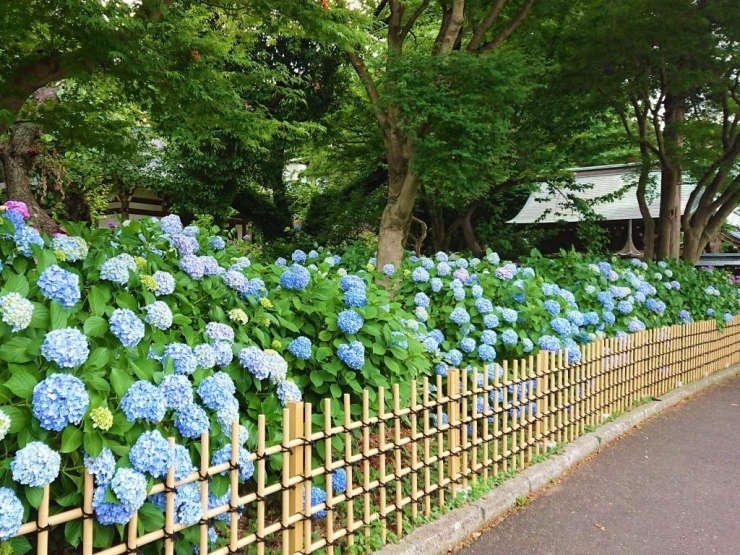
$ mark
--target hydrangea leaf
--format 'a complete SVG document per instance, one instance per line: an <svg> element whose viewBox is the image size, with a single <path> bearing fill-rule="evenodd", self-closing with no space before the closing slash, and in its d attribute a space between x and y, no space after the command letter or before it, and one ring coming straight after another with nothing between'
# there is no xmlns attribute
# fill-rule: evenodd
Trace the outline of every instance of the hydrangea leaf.
<svg viewBox="0 0 740 555"><path fill-rule="evenodd" d="M29 285L25 276L21 274L13 274L6 280L5 284L0 292L1 295L10 292L14 292L19 293L22 297L27 297L29 292Z"/></svg>
<svg viewBox="0 0 740 555"><path fill-rule="evenodd" d="M79 544L82 533L83 520L79 519L66 522L64 532L66 542L72 546L76 548Z"/></svg>
<svg viewBox="0 0 740 555"><path fill-rule="evenodd" d="M10 363L24 363L32 361L38 354L38 348L31 349L33 340L26 337L14 337L4 342L0 347L0 359Z"/></svg>
<svg viewBox="0 0 740 555"><path fill-rule="evenodd" d="M28 420L28 412L13 406L7 405L2 407L3 412L11 419L11 424L9 429L9 433L18 433L27 426Z"/></svg>
<svg viewBox="0 0 740 555"><path fill-rule="evenodd" d="M50 306L50 311L51 323L50 330L60 330L67 327L69 312L62 307L57 301L51 301Z"/></svg>
<svg viewBox="0 0 740 555"><path fill-rule="evenodd" d="M103 337L108 330L108 324L104 318L97 316L90 316L85 322L83 326L84 333L89 337Z"/></svg>
<svg viewBox="0 0 740 555"><path fill-rule="evenodd" d="M25 486L24 488L25 500L34 508L38 508L40 505L43 498L43 491L44 491L42 487L37 487Z"/></svg>
<svg viewBox="0 0 740 555"><path fill-rule="evenodd" d="M83 444L83 435L80 429L74 426L66 426L62 434L62 442L60 450L61 453L70 453L76 451Z"/></svg>
<svg viewBox="0 0 740 555"><path fill-rule="evenodd" d="M98 317L102 316L105 312L108 301L110 297L110 293L106 286L100 285L94 285L91 289L88 298L89 305L91 313L95 316Z"/></svg>
<svg viewBox="0 0 740 555"><path fill-rule="evenodd" d="M34 388L37 384L38 380L26 370L23 369L15 371L8 381L4 385L17 396L24 399L28 399L32 397Z"/></svg>

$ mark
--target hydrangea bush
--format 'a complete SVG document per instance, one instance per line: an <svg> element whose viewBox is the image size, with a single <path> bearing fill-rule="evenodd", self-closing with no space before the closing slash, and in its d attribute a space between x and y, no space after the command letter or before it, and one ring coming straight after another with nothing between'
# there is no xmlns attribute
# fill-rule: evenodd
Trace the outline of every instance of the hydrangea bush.
<svg viewBox="0 0 740 555"><path fill-rule="evenodd" d="M218 230L184 226L177 216L127 223L115 229L90 229L69 224L69 234L46 238L27 224L23 204L8 202L0 214L0 441L8 457L0 463L0 542L10 538L41 500L41 487L52 485L52 512L82 505L83 467L95 476L94 510L97 548L113 544L115 527L140 510L146 530L161 527L164 497L147 495L151 485L174 466L177 480L195 471L201 433L210 432L213 465L228 460L232 421L239 421L240 479L250 482L255 468L245 461L254 445L256 415L266 414L269 445L281 441L282 409L289 401L307 400L322 410L321 399L330 398L333 416L343 418L343 394L351 394L353 416L360 416L359 393L367 388L374 404L377 387L398 383L406 399L411 378L435 372L445 376L450 367L487 366L541 350L569 349L571 361L580 358L579 345L606 336L620 335L647 328L710 318L722 323L740 311L735 287L722 272L698 271L684 265L594 260L572 253L553 260L533 255L525 267L503 262L492 252L480 260L439 253L432 257L408 257L398 269L391 264L377 270L372 259L355 268L321 247L266 263L244 257L237 246L217 236ZM201 519L198 484L177 487L175 503L178 522L193 523ZM229 502L229 476L215 476L211 488L211 507ZM78 521L66 525L55 540L77 546L81 531ZM311 505L319 504L325 492L318 485L311 493ZM334 488L345 489L346 477L339 471L333 478ZM197 530L184 530L184 540L197 543ZM276 456L268 462L274 477L282 460ZM17 554L31 546L17 539L12 544ZM173 448L166 437L177 438Z"/></svg>

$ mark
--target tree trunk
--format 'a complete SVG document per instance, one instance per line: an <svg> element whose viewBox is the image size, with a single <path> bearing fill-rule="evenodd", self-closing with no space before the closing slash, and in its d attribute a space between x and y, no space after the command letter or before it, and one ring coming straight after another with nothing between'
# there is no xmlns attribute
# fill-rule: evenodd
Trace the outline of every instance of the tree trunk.
<svg viewBox="0 0 740 555"><path fill-rule="evenodd" d="M680 250L681 215L681 168L670 161L664 160L661 175L661 188L658 259L679 258Z"/></svg>
<svg viewBox="0 0 740 555"><path fill-rule="evenodd" d="M445 247L445 228L443 210L438 207L434 207L431 203L427 203L431 221L430 233L434 250L437 252L446 250Z"/></svg>
<svg viewBox="0 0 740 555"><path fill-rule="evenodd" d="M684 237L682 257L683 260L691 264L696 264L698 261L707 243L706 239L702 237L702 234L695 233L692 231L688 231L684 233Z"/></svg>
<svg viewBox="0 0 740 555"><path fill-rule="evenodd" d="M2 162L5 176L7 199L21 201L27 205L30 216L30 223L41 231L51 234L61 230L60 226L41 208L36 199L31 188L29 175L36 152L34 144L39 130L37 126L31 124L24 123L13 126L7 140L0 143L0 161Z"/></svg>
<svg viewBox="0 0 740 555"><path fill-rule="evenodd" d="M382 214L379 231L378 246L377 267L381 268L386 264L391 263L400 268L403 257L404 246L409 228L418 184L418 178L410 172L403 176L403 181L398 183L399 176L389 167L390 178L388 199Z"/></svg>
<svg viewBox="0 0 740 555"><path fill-rule="evenodd" d="M471 251L474 257L479 257L483 255L485 251L479 242L475 234L472 224L472 217L474 213L479 206L479 202L476 201L469 204L461 221L461 227L466 245Z"/></svg>
<svg viewBox="0 0 740 555"><path fill-rule="evenodd" d="M642 162L636 195L644 226L643 243L643 260L647 262L653 259L655 252L655 222L650 212L646 197L646 191L650 175L651 166L649 154L645 146L641 144L642 158Z"/></svg>

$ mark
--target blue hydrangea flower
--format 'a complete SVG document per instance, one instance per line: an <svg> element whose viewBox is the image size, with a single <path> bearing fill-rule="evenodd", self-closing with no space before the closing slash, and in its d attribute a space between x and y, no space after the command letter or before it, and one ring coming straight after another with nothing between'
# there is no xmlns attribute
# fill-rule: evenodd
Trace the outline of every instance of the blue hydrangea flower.
<svg viewBox="0 0 740 555"><path fill-rule="evenodd" d="M0 487L0 541L5 541L16 535L20 528L23 522L24 509L22 503L11 489L4 487Z"/></svg>
<svg viewBox="0 0 740 555"><path fill-rule="evenodd" d="M332 474L332 488L334 492L339 493L345 493L347 488L347 476L346 472L344 468L337 468Z"/></svg>
<svg viewBox="0 0 740 555"><path fill-rule="evenodd" d="M310 339L304 336L300 336L292 341L288 346L288 351L296 357L306 361L310 358L312 345Z"/></svg>
<svg viewBox="0 0 740 555"><path fill-rule="evenodd" d="M497 333L491 330L487 329L481 332L480 341L484 344L491 345L495 345L497 341Z"/></svg>
<svg viewBox="0 0 740 555"><path fill-rule="evenodd" d="M214 348L208 344L200 344L195 346L193 350L198 366L205 369L212 369L216 364L216 354Z"/></svg>
<svg viewBox="0 0 740 555"><path fill-rule="evenodd" d="M308 270L299 264L293 264L283 272L280 278L280 284L283 288L293 290L304 290L310 281L310 274Z"/></svg>
<svg viewBox="0 0 740 555"><path fill-rule="evenodd" d="M33 303L15 292L10 292L0 297L0 314L3 322L10 326L12 331L15 332L26 329L32 321L34 308Z"/></svg>
<svg viewBox="0 0 740 555"><path fill-rule="evenodd" d="M365 290L358 288L353 288L344 293L344 302L346 306L351 307L361 308L367 305L368 301Z"/></svg>
<svg viewBox="0 0 740 555"><path fill-rule="evenodd" d="M501 338L503 343L508 346L515 346L518 342L518 336L515 331L511 329L508 329L501 333Z"/></svg>
<svg viewBox="0 0 740 555"><path fill-rule="evenodd" d="M205 270L200 257L191 254L187 254L182 257L178 264L179 268L185 272L192 280L200 280L205 274Z"/></svg>
<svg viewBox="0 0 740 555"><path fill-rule="evenodd" d="M437 275L443 277L449 276L452 272L452 269L450 265L446 262L440 262L437 266Z"/></svg>
<svg viewBox="0 0 740 555"><path fill-rule="evenodd" d="M30 226L24 226L23 228L17 229L13 236L18 252L25 257L32 257L33 255L32 245L43 247L44 243L38 231L34 228Z"/></svg>
<svg viewBox="0 0 740 555"><path fill-rule="evenodd" d="M199 259L202 266L204 275L208 276L219 275L223 274L226 270L220 267L217 260L211 256L200 256Z"/></svg>
<svg viewBox="0 0 740 555"><path fill-rule="evenodd" d="M233 361L233 356L232 343L225 341L217 341L213 346L216 358L216 365L220 367L224 367L229 365Z"/></svg>
<svg viewBox="0 0 740 555"><path fill-rule="evenodd" d="M54 330L47 333L41 347L41 354L47 360L55 363L61 368L72 368L80 366L86 361L89 355L89 349L86 337L78 330L74 328L66 328L59 330Z"/></svg>
<svg viewBox="0 0 740 555"><path fill-rule="evenodd" d="M716 316L715 315L715 310L711 308L710 308L706 310L706 312L707 316L712 317Z"/></svg>
<svg viewBox="0 0 740 555"><path fill-rule="evenodd" d="M172 214L161 218L160 223L161 229L163 234L168 235L173 235L178 234L183 231L183 226L180 219L179 215Z"/></svg>
<svg viewBox="0 0 740 555"><path fill-rule="evenodd" d="M241 350L238 355L239 361L252 375L261 380L269 377L270 371L269 361L263 351L257 347L253 346L249 346Z"/></svg>
<svg viewBox="0 0 740 555"><path fill-rule="evenodd" d="M154 477L160 478L165 476L174 463L174 449L158 430L144 431L136 441L129 452L129 458L134 469L142 473L148 473Z"/></svg>
<svg viewBox="0 0 740 555"><path fill-rule="evenodd" d="M497 328L500 324L499 320L497 316L493 314L486 314L484 317L484 326L489 329Z"/></svg>
<svg viewBox="0 0 740 555"><path fill-rule="evenodd" d="M556 300L552 299L549 299L544 302L544 307L550 314L555 316L559 314L561 310L560 304Z"/></svg>
<svg viewBox="0 0 740 555"><path fill-rule="evenodd" d="M365 358L364 354L365 348L363 344L358 341L353 341L348 344L341 344L337 349L337 357L341 360L350 368L356 370L360 370L363 366L365 362Z"/></svg>
<svg viewBox="0 0 740 555"><path fill-rule="evenodd" d="M382 273L387 276L392 276L395 272L395 265L391 263L388 263L384 265L382 269Z"/></svg>
<svg viewBox="0 0 740 555"><path fill-rule="evenodd" d="M612 312L606 311L602 314L602 320L608 325L612 325L614 324L616 320L615 316Z"/></svg>
<svg viewBox="0 0 740 555"><path fill-rule="evenodd" d="M302 395L300 390L294 382L290 380L284 380L279 382L276 389L276 393L284 408L290 402L300 402L302 399Z"/></svg>
<svg viewBox="0 0 740 555"><path fill-rule="evenodd" d="M68 424L79 425L89 405L89 397L85 389L84 383L78 378L69 374L51 374L35 386L33 391L32 408L33 415L38 419L43 429L59 432Z"/></svg>
<svg viewBox="0 0 740 555"><path fill-rule="evenodd" d="M588 312L584 313L584 324L587 325L597 325L599 322L599 316L597 312L589 311L591 312Z"/></svg>
<svg viewBox="0 0 740 555"><path fill-rule="evenodd" d="M554 332L563 337L569 337L572 332L571 323L567 319L563 318L556 318L550 321L550 326Z"/></svg>
<svg viewBox="0 0 740 555"><path fill-rule="evenodd" d="M297 249L292 253L291 258L294 262L296 262L300 264L304 263L307 259L307 256L305 252L301 250Z"/></svg>
<svg viewBox="0 0 740 555"><path fill-rule="evenodd" d="M158 389L164 397L167 408L178 410L185 406L190 405L193 401L193 396L192 385L186 375L171 374L164 377Z"/></svg>
<svg viewBox="0 0 740 555"><path fill-rule="evenodd" d="M63 269L57 265L52 265L43 272L36 283L45 297L58 302L66 309L72 308L76 302L80 300L79 276L76 274Z"/></svg>
<svg viewBox="0 0 740 555"><path fill-rule="evenodd" d="M361 329L364 324L364 319L360 314L351 310L344 310L338 314L337 324L340 330L344 333L350 335L354 335Z"/></svg>
<svg viewBox="0 0 740 555"><path fill-rule="evenodd" d="M166 410L166 404L164 396L154 385L144 380L139 380L132 385L122 398L121 403L121 408L125 415L128 421L132 422L139 419L155 423L160 421L164 418Z"/></svg>
<svg viewBox="0 0 740 555"><path fill-rule="evenodd" d="M209 246L216 250L221 250L225 248L226 244L225 240L219 236L215 236L209 239Z"/></svg>
<svg viewBox="0 0 740 555"><path fill-rule="evenodd" d="M439 345L435 338L431 337L426 337L422 342L423 347L424 347L426 352L433 353L437 351Z"/></svg>
<svg viewBox="0 0 740 555"><path fill-rule="evenodd" d="M340 287L343 292L345 292L351 289L356 288L366 289L366 285L362 278L358 276L354 275L346 275L340 278Z"/></svg>
<svg viewBox="0 0 740 555"><path fill-rule="evenodd" d="M217 420L223 434L227 437L231 438L231 431L233 423L239 421L239 403L235 397L231 397L217 410Z"/></svg>
<svg viewBox="0 0 740 555"><path fill-rule="evenodd" d="M116 470L116 460L111 450L107 447L102 449L98 457L91 457L85 452L83 457L84 465L87 471L94 476L96 485L107 485L112 479Z"/></svg>
<svg viewBox="0 0 740 555"><path fill-rule="evenodd" d="M287 261L286 259L282 257L278 257L275 262L275 265L279 267L284 267L287 265Z"/></svg>
<svg viewBox="0 0 740 555"><path fill-rule="evenodd" d="M440 376L445 377L447 377L449 369L448 365L444 363L440 363L436 365L435 366L435 373Z"/></svg>
<svg viewBox="0 0 740 555"><path fill-rule="evenodd" d="M192 439L199 438L205 432L209 430L210 424L208 417L203 408L193 403L182 407L177 411L174 425L183 437Z"/></svg>
<svg viewBox="0 0 740 555"><path fill-rule="evenodd" d="M575 310L571 310L566 314L567 319L573 324L577 326L584 326L584 318L583 314L579 311Z"/></svg>
<svg viewBox="0 0 740 555"><path fill-rule="evenodd" d="M415 295L414 300L414 305L426 308L430 305L430 299L424 292L420 292Z"/></svg>
<svg viewBox="0 0 740 555"><path fill-rule="evenodd" d="M311 508L318 506L326 502L327 497L325 491L320 488L313 486L311 489L310 498ZM315 520L326 517L326 512L325 508L320 510L316 511L310 517ZM304 504L305 506L305 499Z"/></svg>
<svg viewBox="0 0 740 555"><path fill-rule="evenodd" d="M621 300L617 305L617 309L620 313L624 314L628 314L632 312L633 310L633 303L627 300Z"/></svg>
<svg viewBox="0 0 740 555"><path fill-rule="evenodd" d="M463 356L462 352L456 349L452 349L446 353L445 357L451 365L456 367L462 365Z"/></svg>
<svg viewBox="0 0 740 555"><path fill-rule="evenodd" d="M527 353L532 351L534 347L534 344L531 339L525 337L522 341L522 345L524 352L528 352Z"/></svg>
<svg viewBox="0 0 740 555"><path fill-rule="evenodd" d="M466 324L470 322L470 316L466 309L462 307L457 307L450 313L450 320L454 323L458 325L462 325Z"/></svg>
<svg viewBox="0 0 740 555"><path fill-rule="evenodd" d="M146 478L144 475L129 468L119 468L110 484L110 488L125 510L131 513L138 511L143 505L146 499L148 486Z"/></svg>
<svg viewBox="0 0 740 555"><path fill-rule="evenodd" d="M501 308L500 313L503 320L508 323L514 323L518 320L518 315L517 311L512 309L506 308Z"/></svg>
<svg viewBox="0 0 740 555"><path fill-rule="evenodd" d="M55 480L59 474L61 461L60 455L41 442L35 441L29 443L24 447L16 452L15 456L9 465L12 473L12 479L18 484L36 487L45 487Z"/></svg>
<svg viewBox="0 0 740 555"><path fill-rule="evenodd" d="M100 268L100 279L113 282L122 285L127 285L129 278L129 272L136 272L137 268L133 257L124 253L111 258L105 261Z"/></svg>
<svg viewBox="0 0 740 555"><path fill-rule="evenodd" d="M156 284L156 288L153 292L155 296L162 296L171 294L175 291L176 283L174 277L170 273L163 271L157 271L152 276Z"/></svg>
<svg viewBox="0 0 740 555"><path fill-rule="evenodd" d="M233 396L236 390L235 384L229 375L224 372L217 372L210 376L205 378L198 386L198 394L205 406L213 410L218 410L225 406Z"/></svg>
<svg viewBox="0 0 740 555"><path fill-rule="evenodd" d="M193 373L197 366L197 360L191 348L186 344L174 342L176 343L171 343L166 346L163 353L163 361L169 357L174 361L175 373L189 375Z"/></svg>
<svg viewBox="0 0 740 555"><path fill-rule="evenodd" d="M413 271L411 275L412 280L416 283L428 282L430 278L429 273L426 268L420 267L416 267Z"/></svg>
<svg viewBox="0 0 740 555"><path fill-rule="evenodd" d="M241 294L245 294L249 288L249 281L241 272L230 270L224 273L222 277L223 281L228 287Z"/></svg>
<svg viewBox="0 0 740 555"><path fill-rule="evenodd" d="M247 481L252 478L254 471L254 464L251 460L249 462L250 454L244 447L239 447L238 456L238 472L240 480ZM211 465L219 465L231 461L231 452L232 446L227 444L215 452L214 453L211 460ZM226 475L228 471L224 471L220 475Z"/></svg>
<svg viewBox="0 0 740 555"><path fill-rule="evenodd" d="M556 337L548 335L544 335L540 337L538 343L541 350L552 352L556 352L560 350L561 346L560 340Z"/></svg>
<svg viewBox="0 0 740 555"><path fill-rule="evenodd" d="M442 289L443 285L443 284L442 280L436 277L431 279L430 283L431 289L433 293L437 293Z"/></svg>
<svg viewBox="0 0 740 555"><path fill-rule="evenodd" d="M406 335L402 332L396 331L391 332L391 337L401 337L404 339L398 340L394 340L392 339L391 344L393 346L398 346L404 349L408 349L408 342L406 339Z"/></svg>
<svg viewBox="0 0 740 555"><path fill-rule="evenodd" d="M476 343L475 340L469 337L465 337L460 343L460 349L465 353L470 353L474 351L476 347Z"/></svg>
<svg viewBox="0 0 740 555"><path fill-rule="evenodd" d="M27 226L26 225L24 217L20 212L15 210L10 209L0 213L0 217L4 218L10 221L13 225L15 231L17 231Z"/></svg>
<svg viewBox="0 0 740 555"><path fill-rule="evenodd" d="M234 332L232 328L225 324L215 322L211 322L206 325L206 336L213 342L223 341L234 342Z"/></svg>
<svg viewBox="0 0 740 555"><path fill-rule="evenodd" d="M437 329L434 329L429 331L428 335L433 338L439 343L440 343L445 340L444 339L444 335L441 331Z"/></svg>
<svg viewBox="0 0 740 555"><path fill-rule="evenodd" d="M490 362L494 361L496 357L496 353L495 349L491 346L487 344L481 344L478 348L478 358L482 361L486 362Z"/></svg>
<svg viewBox="0 0 740 555"><path fill-rule="evenodd" d="M489 253L486 257L487 261L492 265L496 265L500 263L500 258L498 254L494 252L495 253Z"/></svg>
<svg viewBox="0 0 740 555"><path fill-rule="evenodd" d="M171 310L167 304L162 301L156 301L144 307L145 312L146 310L145 322L160 330L166 330L171 327L173 320L173 315Z"/></svg>
<svg viewBox="0 0 740 555"><path fill-rule="evenodd" d="M193 256L199 249L199 244L195 238L184 234L178 234L169 237L169 241L183 257Z"/></svg>
<svg viewBox="0 0 740 555"><path fill-rule="evenodd" d="M728 323L732 321L733 319L733 317L731 313L728 312L723 314L723 321Z"/></svg>
<svg viewBox="0 0 740 555"><path fill-rule="evenodd" d="M134 312L128 309L115 309L109 319L110 330L120 341L126 347L135 347L143 338L146 332L144 324L136 315Z"/></svg>
<svg viewBox="0 0 740 555"><path fill-rule="evenodd" d="M629 331L633 333L645 330L646 328L645 324L641 321L636 318L634 318L628 321L628 327Z"/></svg>
<svg viewBox="0 0 740 555"><path fill-rule="evenodd" d="M106 501L106 486L99 486L95 488L93 499L93 508L96 519L100 524L107 525L119 524L123 525L129 522L135 511L130 511L126 509L122 503L114 503Z"/></svg>

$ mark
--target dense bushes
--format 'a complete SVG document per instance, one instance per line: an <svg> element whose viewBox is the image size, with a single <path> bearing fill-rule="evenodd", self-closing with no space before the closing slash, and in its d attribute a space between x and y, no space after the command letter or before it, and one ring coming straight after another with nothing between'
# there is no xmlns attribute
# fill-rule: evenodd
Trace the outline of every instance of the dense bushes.
<svg viewBox="0 0 740 555"><path fill-rule="evenodd" d="M175 215L156 221L126 222L121 228L92 230L69 225L70 236L43 237L24 222L24 206L8 202L0 220L0 442L7 455L0 464L0 540L8 539L41 499L41 487L52 484L52 512L81 505L83 466L96 476L94 503L98 548L113 543L114 524L125 522L136 509L147 517L139 521L149 530L161 526L162 496L147 497L148 487L174 464L180 478L194 470L200 433L210 430L213 464L229 460L230 422L240 420L241 458L248 456L257 414L266 414L269 444L281 440L281 406L301 397L316 404L326 396L332 399L332 415L342 418L341 395L369 389L373 403L375 388L399 382L406 397L411 377L436 371L444 375L450 366L483 365L546 349L569 348L573 360L580 356L578 345L598 337L714 316L721 320L739 312L736 291L724 274L671 265L591 261L573 253L556 260L533 257L528 268L500 262L494 253L479 261L438 252L433 258L408 258L402 268L349 267L327 251L294 252L291 259L264 265L240 255L237 247L216 236L216 231L183 226ZM201 519L197 484L177 489L177 520L186 524ZM214 478L211 503L221 505L228 490L228 478ZM70 522L56 541L76 545L80 538L80 526ZM241 479L251 480L253 464L240 464ZM29 546L14 539L17 554ZM170 435L177 439L174 450L165 441ZM281 462L275 457L270 462L273 472Z"/></svg>

